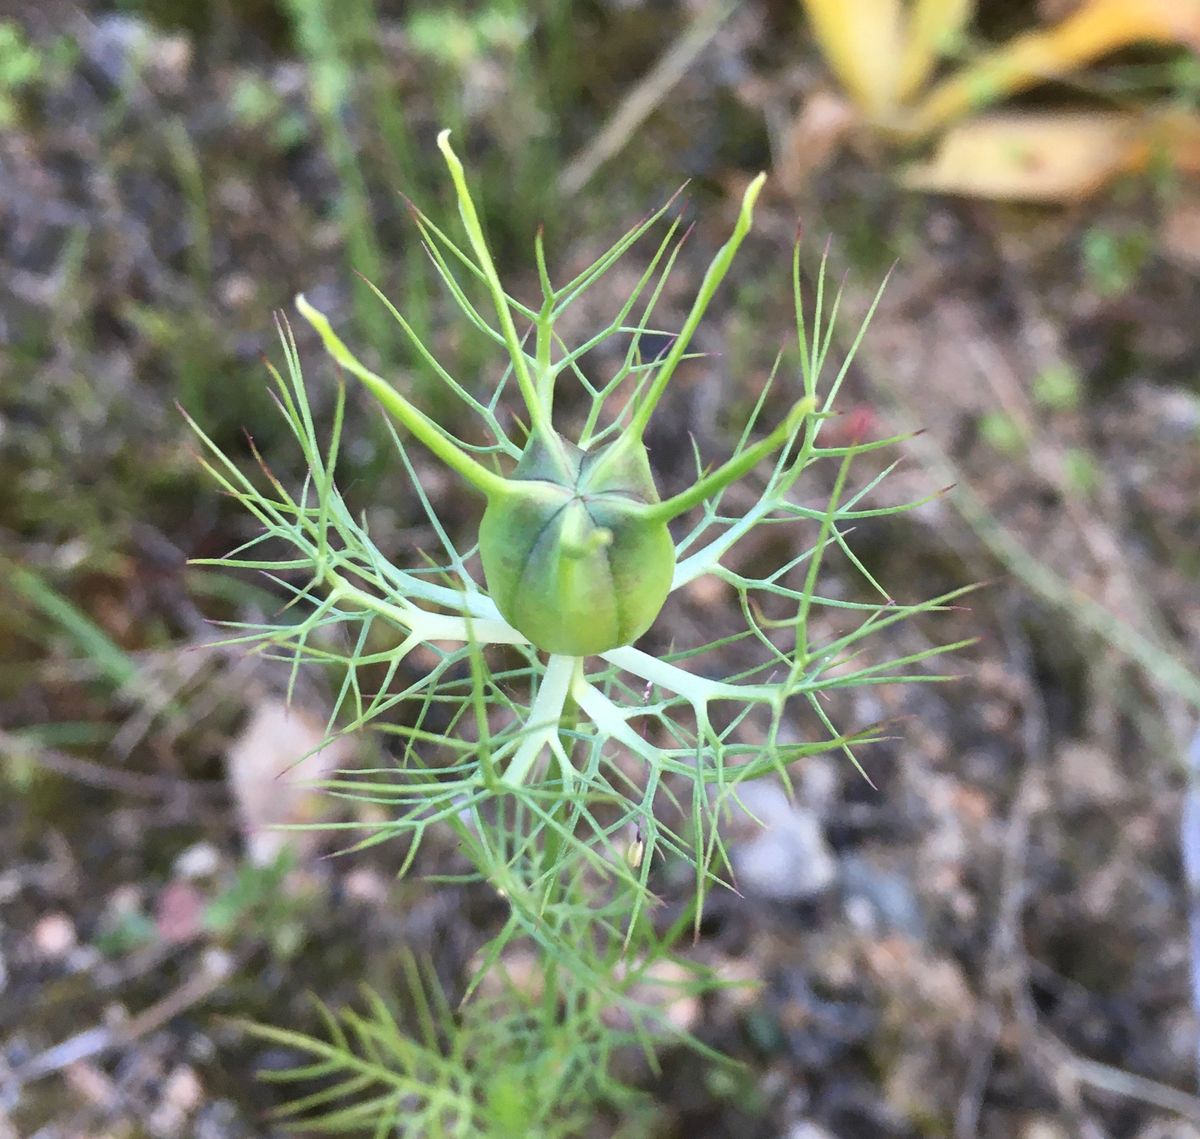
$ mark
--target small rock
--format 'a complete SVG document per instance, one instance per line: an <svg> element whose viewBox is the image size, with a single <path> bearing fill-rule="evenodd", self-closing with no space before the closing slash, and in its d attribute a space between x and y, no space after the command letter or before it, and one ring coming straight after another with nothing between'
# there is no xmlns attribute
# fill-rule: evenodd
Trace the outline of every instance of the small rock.
<svg viewBox="0 0 1200 1139"><path fill-rule="evenodd" d="M681 962L663 958L648 965L629 990L629 997L635 1003L656 1010L659 1019L676 1031L688 1033L694 1031L702 1013L701 999L694 991L695 974ZM628 1029L633 1027L625 1006L614 1006L605 1011L605 1020L611 1027Z"/></svg>
<svg viewBox="0 0 1200 1139"><path fill-rule="evenodd" d="M149 1126L151 1133L158 1135L184 1135L188 1120L204 1102L204 1087L194 1067L182 1063L171 1071L162 1087L162 1098L150 1115Z"/></svg>
<svg viewBox="0 0 1200 1139"><path fill-rule="evenodd" d="M695 976L685 965L675 961L664 960L651 965L633 991L632 997L647 1004L657 1004L663 1012L666 1022L680 1032L690 1033L694 1031L702 1013L701 999L690 986L694 986Z"/></svg>
<svg viewBox="0 0 1200 1139"><path fill-rule="evenodd" d="M826 1129L813 1122L801 1120L791 1125L783 1135L782 1139L834 1139Z"/></svg>
<svg viewBox="0 0 1200 1139"><path fill-rule="evenodd" d="M204 1096L204 1089L194 1069L186 1065L179 1065L168 1076L162 1089L162 1098L150 1115L148 1122L149 1129L154 1135L170 1136L182 1134L189 1118L200 1107Z"/></svg>
<svg viewBox="0 0 1200 1139"><path fill-rule="evenodd" d="M738 798L743 810L732 826L731 857L737 886L744 893L782 902L798 902L818 896L832 885L836 876L836 862L814 814L790 799L778 784L765 780L753 780L738 788Z"/></svg>
<svg viewBox="0 0 1200 1139"><path fill-rule="evenodd" d="M199 842L184 850L176 859L173 865L173 877L193 881L210 878L219 870L221 859L220 853L215 845L209 842Z"/></svg>
<svg viewBox="0 0 1200 1139"><path fill-rule="evenodd" d="M232 272L221 278L217 286L217 294L220 302L226 309L237 310L244 309L255 301L258 295L258 283L252 274L241 272Z"/></svg>
<svg viewBox="0 0 1200 1139"><path fill-rule="evenodd" d="M34 946L41 957L47 960L59 960L66 956L77 944L77 934L73 921L64 913L54 913L43 916L33 927L32 936Z"/></svg>
<svg viewBox="0 0 1200 1139"><path fill-rule="evenodd" d="M848 918L858 929L879 933L901 933L919 940L925 936L925 921L912 882L898 872L882 868L869 859L852 854L843 860L842 879L845 910Z"/></svg>
<svg viewBox="0 0 1200 1139"><path fill-rule="evenodd" d="M1062 1124L1052 1118L1039 1116L1026 1121L1020 1131L1019 1139L1069 1139L1068 1132Z"/></svg>
<svg viewBox="0 0 1200 1139"><path fill-rule="evenodd" d="M197 1073L190 1065L179 1065L170 1074L164 1088L164 1098L180 1110L188 1114L194 1112L202 1103L204 1096L203 1086Z"/></svg>
<svg viewBox="0 0 1200 1139"><path fill-rule="evenodd" d="M119 90L126 88L137 75L149 54L155 36L149 24L132 15L120 14L103 14L89 23L89 33L84 39L83 45L86 58L112 87Z"/></svg>
<svg viewBox="0 0 1200 1139"><path fill-rule="evenodd" d="M181 33L155 37L149 46L144 64L147 81L159 94L176 96L185 93L190 78L193 58L193 47L189 38Z"/></svg>
<svg viewBox="0 0 1200 1139"><path fill-rule="evenodd" d="M225 950L215 947L211 947L202 954L199 962L201 970L207 976L218 979L223 979L232 975L235 969L236 962L234 957Z"/></svg>
<svg viewBox="0 0 1200 1139"><path fill-rule="evenodd" d="M392 879L369 867L356 867L347 873L343 880L343 888L348 898L374 905L385 905L390 898Z"/></svg>
<svg viewBox="0 0 1200 1139"><path fill-rule="evenodd" d="M1067 740L1059 746L1054 757L1054 775L1061 799L1066 798L1073 805L1097 803L1110 804L1119 802L1128 793L1126 780L1116 768L1112 755L1104 749L1080 740Z"/></svg>

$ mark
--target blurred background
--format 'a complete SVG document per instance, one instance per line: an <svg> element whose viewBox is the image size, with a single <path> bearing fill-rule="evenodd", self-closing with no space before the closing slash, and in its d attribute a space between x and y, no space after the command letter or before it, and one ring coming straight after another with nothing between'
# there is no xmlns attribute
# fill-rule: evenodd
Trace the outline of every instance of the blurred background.
<svg viewBox="0 0 1200 1139"><path fill-rule="evenodd" d="M269 620L282 602L271 581L189 567L253 537L254 523L205 476L180 407L230 454L296 484L303 473L268 394L263 357L279 358L273 315L303 289L385 374L436 401L391 318L355 274L377 282L458 374L495 381L499 364L462 335L426 264L407 201L456 232L435 135L452 127L507 282L519 296L536 288L531 244L539 224L558 275L577 270L683 184L693 229L665 305L679 318L750 177L771 172L750 238L653 439L661 487L688 477L670 462L694 435L710 455L729 448L781 345L794 336L789 270L798 223L802 275L811 283L822 256L845 291L835 357L843 356L885 273L891 277L830 429L853 439L915 431L879 494L890 503L950 488L921 510L860 528L850 540L876 577L905 601L984 581L967 608L928 625L928 641L979 638L945 663L955 683L878 689L841 709L845 728L886 721L890 738L862 754L874 787L834 754L794 772L795 799L765 794L754 810L772 826L730 836L745 861L740 895L714 893L693 954L728 977L758 982L669 1012L738 1067L664 1045L657 1070L630 1069L648 1102L637 1121L599 1106L585 1134L878 1139L1183 1139L1200 1135L1189 923L1198 904L1185 868L1200 857L1188 764L1200 761L1200 423L1200 6L1191 0L787 0L404 3L397 0L7 0L0 21L0 1137L271 1136L278 1091L257 1077L298 1062L285 1045L248 1037L237 1017L308 1031L320 1027L308 994L341 1008L367 983L402 1000L405 954L420 955L453 999L504 910L487 890L427 881L454 861L434 843L405 877L387 844L333 860L315 835L285 845L272 823L321 818L327 808L279 774L322 739L329 678L301 676L287 713L288 667L221 646L221 621ZM352 390L341 481L381 547L403 553L429 540L376 411ZM316 416L331 410L336 377L310 338L297 332ZM469 534L477 511L431 466L426 487L452 525ZM685 620L705 623L721 598L693 590ZM345 742L317 757L327 768L361 760Z"/></svg>

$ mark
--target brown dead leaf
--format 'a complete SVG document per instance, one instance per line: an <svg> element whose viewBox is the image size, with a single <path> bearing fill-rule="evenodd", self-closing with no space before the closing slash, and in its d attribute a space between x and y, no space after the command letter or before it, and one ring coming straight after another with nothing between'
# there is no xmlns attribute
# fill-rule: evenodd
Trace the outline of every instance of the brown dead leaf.
<svg viewBox="0 0 1200 1139"><path fill-rule="evenodd" d="M1000 200L1061 203L1085 199L1116 175L1138 164L1143 151L1144 125L1136 115L1113 112L994 115L964 123L944 134L930 163L909 167L901 176L902 184L912 189Z"/></svg>
<svg viewBox="0 0 1200 1139"><path fill-rule="evenodd" d="M1160 246L1164 254L1175 262L1193 270L1200 269L1200 200L1193 196L1174 203L1167 209L1160 232Z"/></svg>
<svg viewBox="0 0 1200 1139"><path fill-rule="evenodd" d="M282 826L317 823L325 819L330 798L312 784L349 765L351 744L344 736L323 747L325 723L306 710L272 698L256 705L240 735L231 742L226 757L226 773L245 835L248 855L258 865L273 863L286 846L300 856L311 854L318 842L318 833L272 829Z"/></svg>
<svg viewBox="0 0 1200 1139"><path fill-rule="evenodd" d="M844 97L827 91L817 91L807 98L799 115L795 118L782 139L776 173L784 190L790 193L798 193L813 175L825 167L859 121L856 111Z"/></svg>
<svg viewBox="0 0 1200 1139"><path fill-rule="evenodd" d="M1200 114L1171 107L1150 116L1139 157L1143 166L1160 157L1166 160L1174 170L1189 174L1200 174Z"/></svg>
<svg viewBox="0 0 1200 1139"><path fill-rule="evenodd" d="M1071 112L992 115L952 127L940 140L932 162L907 168L900 181L909 188L1000 200L1063 203L1083 200L1120 174L1145 170L1158 160L1187 175L1200 173L1200 116L1170 108L1145 113L1099 112Z"/></svg>

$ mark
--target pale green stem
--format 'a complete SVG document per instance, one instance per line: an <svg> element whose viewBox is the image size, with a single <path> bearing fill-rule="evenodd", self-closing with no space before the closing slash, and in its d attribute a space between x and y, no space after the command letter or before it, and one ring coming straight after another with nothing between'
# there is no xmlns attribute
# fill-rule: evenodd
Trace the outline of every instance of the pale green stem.
<svg viewBox="0 0 1200 1139"><path fill-rule="evenodd" d="M695 300L679 334L655 376L652 386L634 411L629 430L635 439L641 440L655 408L675 370L685 354L693 335L731 264L752 223L753 207L766 178L766 173L760 173L750 184L744 193L738 220L730 237L717 253L706 271Z"/></svg>
<svg viewBox="0 0 1200 1139"><path fill-rule="evenodd" d="M522 785L544 747L551 746L557 740L566 700L576 674L582 669L582 658L551 654L526 722L526 734L502 777L502 783L513 787Z"/></svg>
<svg viewBox="0 0 1200 1139"><path fill-rule="evenodd" d="M553 366L551 356L553 337L552 297L548 297L536 323L536 366L537 370L536 387L540 404L544 410L546 421L551 422L553 417L554 395L557 371Z"/></svg>
<svg viewBox="0 0 1200 1139"><path fill-rule="evenodd" d="M479 463L445 435L437 424L407 400L388 382L361 363L334 332L327 318L307 301L302 294L296 297L296 307L319 335L326 349L335 361L352 373L368 388L383 407L423 442L439 459L488 497L503 492L508 482L500 475Z"/></svg>
<svg viewBox="0 0 1200 1139"><path fill-rule="evenodd" d="M542 227L539 227L535 239L535 256L540 285L543 293L543 303L535 321L536 330L535 349L536 377L535 384L538 398L545 411L546 421L552 421L554 392L556 372L552 365L552 353L555 295L546 262Z"/></svg>
<svg viewBox="0 0 1200 1139"><path fill-rule="evenodd" d="M805 419L815 409L815 401L809 396L795 403L784 421L766 437L733 457L715 471L699 480L688 489L673 497L650 507L646 516L652 520L669 521L716 494L751 470L757 463L792 437Z"/></svg>
<svg viewBox="0 0 1200 1139"><path fill-rule="evenodd" d="M627 715L635 714L641 710L622 710L607 696L579 675L572 686L571 694L580 708L602 733L624 745L650 764L655 764L659 757L659 750L647 741L627 723Z"/></svg>
<svg viewBox="0 0 1200 1139"><path fill-rule="evenodd" d="M728 700L771 704L778 696L778 685L747 685L709 680L695 675L629 645L600 654L602 659L650 683L685 698L699 714L712 700ZM638 714L639 710L635 709L629 714Z"/></svg>
<svg viewBox="0 0 1200 1139"><path fill-rule="evenodd" d="M329 602L346 600L361 608L378 614L399 627L409 630L423 641L436 641L440 640L500 644L528 644L527 638L502 620L433 613L411 604L398 605L383 600L354 586L332 570L326 570L324 576L330 585Z"/></svg>
<svg viewBox="0 0 1200 1139"><path fill-rule="evenodd" d="M348 590L356 590L339 571L339 566L358 577L375 582L382 593L445 607L477 622L490 621L500 624L503 620L494 602L483 592L446 586L400 570L386 561L344 511L339 508L339 530L348 547L360 546L366 564L361 565L337 552L328 553L324 561L318 561L312 542L302 542L299 535L292 533L291 540L309 556L294 562L263 563L249 560L219 559L197 560L197 564L217 564L262 569L314 568L323 580L332 582Z"/></svg>
<svg viewBox="0 0 1200 1139"><path fill-rule="evenodd" d="M721 559L745 534L751 531L776 504L772 502L760 501L741 519L703 547L677 563L672 580L671 589L672 593L719 568Z"/></svg>
<svg viewBox="0 0 1200 1139"><path fill-rule="evenodd" d="M449 144L449 129L440 132L437 142L449 169L455 187L460 213L472 248L483 274L500 322L501 332L513 363L514 373L531 418L531 428L535 433L548 434L551 426L547 407L542 402L529 371L527 358L513 322L508 300L491 256L466 180L462 164Z"/></svg>
<svg viewBox="0 0 1200 1139"><path fill-rule="evenodd" d="M605 661L646 681L684 697L695 707L701 707L716 696L721 684L690 673L632 646L624 646L600 654Z"/></svg>
<svg viewBox="0 0 1200 1139"><path fill-rule="evenodd" d="M745 515L700 549L678 562L672 580L671 593L708 573L715 572L720 566L721 558L743 537L754 529L769 514L783 505L781 492L767 495L752 506ZM792 483L790 479L785 482L783 492Z"/></svg>
<svg viewBox="0 0 1200 1139"><path fill-rule="evenodd" d="M477 590L469 591L439 584L400 570L388 563L372 558L371 566L383 592L397 593L407 598L412 598L448 608L476 621L503 621L499 610L490 597ZM352 566L353 572L363 574L357 566Z"/></svg>

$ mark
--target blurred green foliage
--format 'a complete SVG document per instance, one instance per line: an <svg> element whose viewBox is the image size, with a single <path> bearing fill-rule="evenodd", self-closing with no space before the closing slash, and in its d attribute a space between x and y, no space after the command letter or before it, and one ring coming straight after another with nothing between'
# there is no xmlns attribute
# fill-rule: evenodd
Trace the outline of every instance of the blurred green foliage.
<svg viewBox="0 0 1200 1139"><path fill-rule="evenodd" d="M19 116L22 97L42 85L59 81L72 66L77 54L77 46L72 38L65 35L57 37L45 45L35 45L28 38L20 25L10 20L2 20L0 24L0 128L15 126Z"/></svg>

